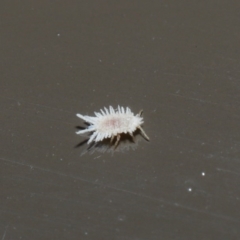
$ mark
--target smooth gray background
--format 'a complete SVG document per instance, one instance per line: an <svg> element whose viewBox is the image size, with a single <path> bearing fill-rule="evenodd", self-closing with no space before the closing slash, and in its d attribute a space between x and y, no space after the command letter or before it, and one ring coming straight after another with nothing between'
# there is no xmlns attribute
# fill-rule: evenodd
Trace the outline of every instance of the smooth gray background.
<svg viewBox="0 0 240 240"><path fill-rule="evenodd" d="M1 111L0 126L1 141L0 162L0 240L23 239L72 239L163 240L240 239L240 129L239 125L240 115L240 28L239 1L176 1L129 1L125 0L87 1L14 1L0 2L0 107ZM136 144L123 140L116 151L105 151L104 145L87 152L87 146L83 141L87 138L75 134L76 129L86 125L74 115L78 113L91 115L103 106L129 106L135 113L144 108L144 129L151 139L149 143L136 133Z"/></svg>

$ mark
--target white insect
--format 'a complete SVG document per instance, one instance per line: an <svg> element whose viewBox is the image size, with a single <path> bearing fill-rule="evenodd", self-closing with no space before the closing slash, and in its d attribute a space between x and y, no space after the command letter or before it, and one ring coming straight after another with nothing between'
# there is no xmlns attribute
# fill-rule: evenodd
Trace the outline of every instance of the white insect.
<svg viewBox="0 0 240 240"><path fill-rule="evenodd" d="M106 107L104 108L105 112L101 109L101 113L99 112L94 112L97 117L88 116L84 116L80 114L77 114L77 117L81 118L86 122L91 124L86 129L75 132L78 134L82 134L88 132L94 132L88 140L88 144L94 141L97 142L101 141L106 138L111 138L111 143L116 136L117 139L115 143L115 147L117 146L120 139L120 136L122 133L129 134L133 137L133 132L139 129L145 138L149 141L149 138L142 128L141 126L143 123L143 119L141 116L143 111L141 110L138 114L134 115L128 106L125 110L123 107L118 106L118 107L115 111L111 105L108 110Z"/></svg>

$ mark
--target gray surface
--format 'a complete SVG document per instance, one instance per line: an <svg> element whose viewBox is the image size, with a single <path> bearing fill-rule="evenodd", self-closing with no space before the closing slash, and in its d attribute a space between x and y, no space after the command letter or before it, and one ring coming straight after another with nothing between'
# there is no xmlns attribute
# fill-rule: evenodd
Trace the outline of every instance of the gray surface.
<svg viewBox="0 0 240 240"><path fill-rule="evenodd" d="M239 158L240 142L239 128L240 92L239 12L240 4L235 1L132 1L5 1L0 4L1 71L0 82L1 95L0 99L1 115L0 124L1 142L0 165L1 172L0 227L0 239L115 239L119 240L186 239L240 239L240 162ZM96 147L94 154L83 154L87 146L81 143L85 138L75 134L76 126L84 126L83 122L75 116L76 113L91 114L104 106L130 106L134 113L144 108L145 130L151 139L149 143L136 134L137 144L127 145L122 141L116 153L102 153Z"/></svg>

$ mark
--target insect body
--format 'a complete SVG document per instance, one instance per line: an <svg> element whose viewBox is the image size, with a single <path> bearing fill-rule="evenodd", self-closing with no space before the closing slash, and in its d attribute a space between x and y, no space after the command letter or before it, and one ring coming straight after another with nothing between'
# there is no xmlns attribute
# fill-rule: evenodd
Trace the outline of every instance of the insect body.
<svg viewBox="0 0 240 240"><path fill-rule="evenodd" d="M105 108L100 110L102 112L95 112L95 117L89 116L84 116L80 114L76 116L82 119L88 123L90 123L89 127L83 130L76 132L78 134L82 134L88 132L93 132L88 141L88 144L94 141L97 142L101 141L106 138L111 138L111 143L116 136L117 139L115 143L115 147L116 147L120 139L121 134L125 133L126 134L130 134L133 138L133 132L139 129L145 138L149 141L149 138L142 128L141 125L143 124L142 111L135 115L132 112L129 107L124 108L119 106L115 111L111 105L109 109Z"/></svg>

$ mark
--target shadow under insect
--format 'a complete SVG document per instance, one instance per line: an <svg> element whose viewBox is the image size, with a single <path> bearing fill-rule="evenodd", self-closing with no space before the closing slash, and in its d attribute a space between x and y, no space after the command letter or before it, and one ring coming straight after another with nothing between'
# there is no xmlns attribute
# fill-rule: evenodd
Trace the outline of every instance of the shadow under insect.
<svg viewBox="0 0 240 240"><path fill-rule="evenodd" d="M131 135L123 133L122 132L120 140L116 146L116 139L115 142L110 140L112 139L110 138L106 138L104 139L100 142L91 142L85 150L84 149L81 155L83 155L87 153L92 154L95 152L106 153L104 152L110 153L119 152L123 152L121 153L131 150L136 150L138 146L138 144L143 138L140 130L137 130ZM84 146L88 141L88 139L89 138L85 139L75 146L75 148L79 148ZM77 127L78 129L82 129L83 128ZM92 135L90 133L88 137Z"/></svg>

